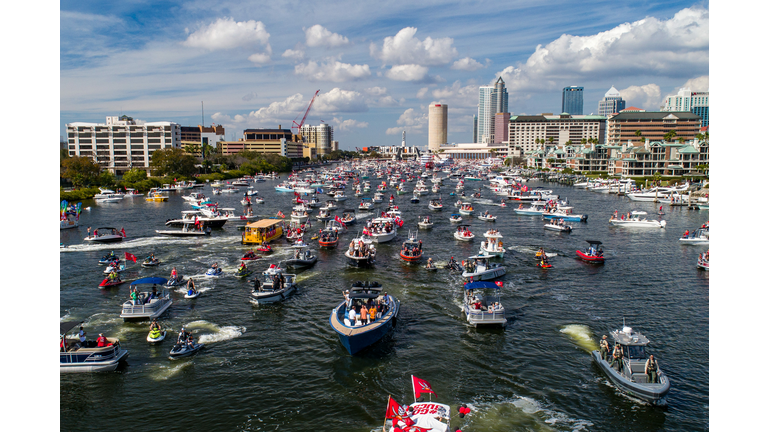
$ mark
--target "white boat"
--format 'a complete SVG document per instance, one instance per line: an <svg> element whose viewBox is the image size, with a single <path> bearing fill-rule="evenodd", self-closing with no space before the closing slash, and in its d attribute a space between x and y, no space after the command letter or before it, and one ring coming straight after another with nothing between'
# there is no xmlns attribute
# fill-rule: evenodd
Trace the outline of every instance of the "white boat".
<svg viewBox="0 0 768 432"><path fill-rule="evenodd" d="M486 238L500 239L504 237L498 232L499 231L492 229L490 229L482 235Z"/></svg>
<svg viewBox="0 0 768 432"><path fill-rule="evenodd" d="M251 293L252 298L251 302L255 304L261 304L278 302L283 300L297 289L296 278L296 274L286 274L281 271L271 275L265 275L265 281L260 284L258 288L254 288Z"/></svg>
<svg viewBox="0 0 768 432"><path fill-rule="evenodd" d="M494 241L494 239L490 239L482 242L481 241L480 252L481 255L490 255L497 256L503 258L505 251L503 246L503 242L498 241Z"/></svg>
<svg viewBox="0 0 768 432"><path fill-rule="evenodd" d="M115 370L129 355L128 351L122 348L117 338L106 338L106 346L99 347L96 341L88 341L81 343L76 333L70 336L66 334L75 329L82 323L78 321L66 321L60 323L60 373L106 372Z"/></svg>
<svg viewBox="0 0 768 432"><path fill-rule="evenodd" d="M375 243L384 243L393 240L397 234L397 225L392 218L385 217L383 218L376 218L372 219L370 228L367 228L368 234Z"/></svg>
<svg viewBox="0 0 768 432"><path fill-rule="evenodd" d="M454 238L461 241L472 241L476 236L469 230L467 225L459 225L456 230L453 234Z"/></svg>
<svg viewBox="0 0 768 432"><path fill-rule="evenodd" d="M501 302L499 292L501 287L495 283L478 281L465 284L464 288L465 292L462 309L469 324L475 327L482 325L506 326L507 322L505 314L505 310Z"/></svg>
<svg viewBox="0 0 768 432"><path fill-rule="evenodd" d="M474 212L474 208L471 203L463 203L459 210L459 213L463 215L472 215Z"/></svg>
<svg viewBox="0 0 768 432"><path fill-rule="evenodd" d="M704 270L709 271L709 251L705 253L700 254L697 260L697 267Z"/></svg>
<svg viewBox="0 0 768 432"><path fill-rule="evenodd" d="M656 220L641 219L639 215L635 215L623 220L612 216L608 224L619 227L623 227L656 228L665 228L667 222L663 220L660 221Z"/></svg>
<svg viewBox="0 0 768 432"><path fill-rule="evenodd" d="M324 208L320 209L319 214L315 217L319 220L328 220L332 218L330 211Z"/></svg>
<svg viewBox="0 0 768 432"><path fill-rule="evenodd" d="M486 212L477 216L477 217L479 220L491 222L495 222L497 218L496 216L490 215L486 210Z"/></svg>
<svg viewBox="0 0 768 432"><path fill-rule="evenodd" d="M431 220L430 216L422 216L417 224L419 228L426 229L432 228L434 224Z"/></svg>
<svg viewBox="0 0 768 432"><path fill-rule="evenodd" d="M550 222L544 225L544 229L561 232L570 233L572 230L572 226L566 224L560 219L558 220L553 218Z"/></svg>
<svg viewBox="0 0 768 432"><path fill-rule="evenodd" d="M131 286L153 284L153 292L140 292L137 300L127 300L122 306L122 311L120 315L124 320L141 319L153 319L158 317L164 313L173 303L168 290L164 288L161 294L155 291L156 286L164 287L168 280L160 277L149 277L136 280L131 283Z"/></svg>
<svg viewBox="0 0 768 432"><path fill-rule="evenodd" d="M376 192L372 200L375 203L379 203L383 202L383 194L380 192Z"/></svg>
<svg viewBox="0 0 768 432"><path fill-rule="evenodd" d="M193 192L188 195L182 196L182 200L183 199L188 202L196 203L199 201L205 200L207 198L204 194L196 192Z"/></svg>
<svg viewBox="0 0 768 432"><path fill-rule="evenodd" d="M308 213L304 212L304 213L299 212L295 210L291 212L291 220L294 221L299 222L299 223L307 221L309 217Z"/></svg>
<svg viewBox="0 0 768 432"><path fill-rule="evenodd" d="M200 237L210 235L211 231L211 227L208 227L197 229L193 222L185 222L181 230L156 230L156 233L163 235L182 237Z"/></svg>
<svg viewBox="0 0 768 432"><path fill-rule="evenodd" d="M84 241L99 243L105 243L118 242L122 241L124 237L121 232L116 230L116 228L108 227L99 227L93 231L93 235L89 235L88 237L84 238Z"/></svg>
<svg viewBox="0 0 768 432"><path fill-rule="evenodd" d="M461 276L468 279L472 277L472 281L491 280L503 276L506 272L505 268L500 264L494 263L489 263L489 257L478 255L469 257L468 260L475 260L473 261L468 261L464 266L464 271Z"/></svg>
<svg viewBox="0 0 768 432"><path fill-rule="evenodd" d="M442 202L439 200L430 200L428 207L431 210L442 210L443 208Z"/></svg>
<svg viewBox="0 0 768 432"><path fill-rule="evenodd" d="M324 209L329 211L333 210L338 209L338 207L335 203L334 201L328 200L330 201L326 201L326 205L320 208L321 210Z"/></svg>
<svg viewBox="0 0 768 432"><path fill-rule="evenodd" d="M707 229L700 228L685 236L685 235L678 240L684 244L696 244L694 245L703 244L709 244L709 230Z"/></svg>
<svg viewBox="0 0 768 432"><path fill-rule="evenodd" d="M334 193L334 200L338 202L343 201L345 201L347 198L344 192L340 190Z"/></svg>
<svg viewBox="0 0 768 432"><path fill-rule="evenodd" d="M462 222L462 218L461 215L457 214L451 214L449 221L452 223L458 223Z"/></svg>
<svg viewBox="0 0 768 432"><path fill-rule="evenodd" d="M359 237L353 238L348 249L343 253L348 259L349 264L358 267L372 266L375 263L376 251L375 245L373 245L373 241L368 235L363 235Z"/></svg>

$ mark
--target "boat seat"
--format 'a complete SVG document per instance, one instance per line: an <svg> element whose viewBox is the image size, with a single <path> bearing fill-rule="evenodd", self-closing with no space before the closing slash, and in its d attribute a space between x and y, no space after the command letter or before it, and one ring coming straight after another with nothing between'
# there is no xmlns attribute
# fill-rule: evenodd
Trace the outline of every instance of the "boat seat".
<svg viewBox="0 0 768 432"><path fill-rule="evenodd" d="M632 381L636 383L644 384L648 382L648 376L644 373L633 373L632 376Z"/></svg>
<svg viewBox="0 0 768 432"><path fill-rule="evenodd" d="M353 327L352 326L348 318L344 318L344 325L349 327Z"/></svg>

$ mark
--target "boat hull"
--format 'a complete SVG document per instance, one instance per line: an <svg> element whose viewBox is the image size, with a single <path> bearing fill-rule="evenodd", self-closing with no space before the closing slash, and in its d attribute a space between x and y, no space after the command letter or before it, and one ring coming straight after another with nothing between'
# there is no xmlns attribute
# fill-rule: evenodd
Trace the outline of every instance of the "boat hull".
<svg viewBox="0 0 768 432"><path fill-rule="evenodd" d="M604 262L604 257L596 256L590 256L579 250L577 250L576 253L580 259L581 259L586 262L597 264L603 264Z"/></svg>
<svg viewBox="0 0 768 432"><path fill-rule="evenodd" d="M399 300L393 300L392 306L383 317L369 325L356 327L350 327L343 324L338 317L340 308L345 307L343 302L332 311L330 318L330 322L331 326L337 334L341 343L351 356L381 340L389 331L393 326L399 311L400 304Z"/></svg>
<svg viewBox="0 0 768 432"><path fill-rule="evenodd" d="M104 361L97 361L75 362L69 363L62 361L60 363L60 373L77 373L100 372L110 372L116 370L120 364L122 362L126 360L128 356L128 351L121 349L120 353L117 357ZM65 355L67 353L61 353Z"/></svg>
<svg viewBox="0 0 768 432"><path fill-rule="evenodd" d="M600 352L596 350L591 352L592 359L615 386L628 395L638 398L648 403L655 405L666 405L666 397L671 387L670 381L664 373L659 374L659 384L643 384L630 381L620 374L607 362L600 357Z"/></svg>

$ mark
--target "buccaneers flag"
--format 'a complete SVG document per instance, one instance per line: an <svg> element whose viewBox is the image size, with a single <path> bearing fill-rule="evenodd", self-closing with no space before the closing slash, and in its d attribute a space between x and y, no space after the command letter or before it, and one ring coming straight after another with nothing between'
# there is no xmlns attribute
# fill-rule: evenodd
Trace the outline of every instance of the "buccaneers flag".
<svg viewBox="0 0 768 432"><path fill-rule="evenodd" d="M136 256L127 252L125 252L125 257L126 261L129 260L134 261L132 262L137 262L137 260Z"/></svg>
<svg viewBox="0 0 768 432"><path fill-rule="evenodd" d="M420 397L421 393L432 393L437 397L436 393L431 389L431 385L426 381L412 375L412 380L415 396L416 398Z"/></svg>
<svg viewBox="0 0 768 432"><path fill-rule="evenodd" d="M405 414L405 408L399 404L390 396L388 402L387 408L385 416L386 419L393 419L396 417L401 416Z"/></svg>

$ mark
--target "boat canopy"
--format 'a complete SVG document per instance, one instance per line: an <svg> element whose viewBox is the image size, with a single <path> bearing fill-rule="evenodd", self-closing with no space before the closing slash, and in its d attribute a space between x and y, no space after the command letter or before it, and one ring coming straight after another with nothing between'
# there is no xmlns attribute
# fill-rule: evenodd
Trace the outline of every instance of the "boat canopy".
<svg viewBox="0 0 768 432"><path fill-rule="evenodd" d="M593 244L599 245L603 243L600 241L590 240L586 240L590 245Z"/></svg>
<svg viewBox="0 0 768 432"><path fill-rule="evenodd" d="M353 285L350 291L349 297L353 299L361 298L368 299L374 299L378 297L383 289L380 283L374 281L372 282L366 281L364 282L360 281L356 281Z"/></svg>
<svg viewBox="0 0 768 432"><path fill-rule="evenodd" d="M471 282L464 285L465 290L482 289L500 289L501 287L497 285L497 284L493 282L483 281L479 281L477 282Z"/></svg>
<svg viewBox="0 0 768 432"><path fill-rule="evenodd" d="M60 333L61 335L65 335L67 333L72 329L77 326L81 324L83 322L77 321L66 321L64 322L60 322Z"/></svg>
<svg viewBox="0 0 768 432"><path fill-rule="evenodd" d="M269 228L282 222L282 219L263 219L258 221L247 224L246 227L251 229L258 228Z"/></svg>
<svg viewBox="0 0 768 432"><path fill-rule="evenodd" d="M451 216L462 216L459 214L451 214Z"/></svg>
<svg viewBox="0 0 768 432"><path fill-rule="evenodd" d="M148 277L146 278L142 278L134 281L130 284L131 286L135 285L144 284L154 284L163 285L167 283L169 281L165 278L159 277Z"/></svg>

